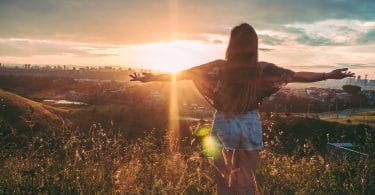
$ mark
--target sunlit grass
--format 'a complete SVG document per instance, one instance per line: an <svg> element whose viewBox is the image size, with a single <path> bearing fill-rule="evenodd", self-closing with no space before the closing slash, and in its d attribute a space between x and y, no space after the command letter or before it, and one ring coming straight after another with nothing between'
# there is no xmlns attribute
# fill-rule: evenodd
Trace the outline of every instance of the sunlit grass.
<svg viewBox="0 0 375 195"><path fill-rule="evenodd" d="M131 140L121 129L105 128L100 124L94 124L88 129L77 129L66 125L60 126L56 125L57 131L40 131L33 134L20 134L3 136L0 140L0 194L117 194L215 194L215 168L212 164L212 158L220 149L216 140L209 136L211 128L210 124L202 124L193 132L194 138L189 137L188 144L177 143L176 139L181 136L176 130L180 128L178 121L178 110L171 105L177 105L178 98L170 101L170 127L165 137L164 131L156 133L145 129L146 135L136 140ZM371 194L374 190L374 173L375 165L373 160L350 161L343 159L329 159L317 153L311 155L281 154L271 149L285 147L280 141L282 134L276 133L271 142L265 142L266 148L261 154L260 161L256 174L256 181L258 192L262 194ZM265 132L273 132L277 130L272 120L263 121ZM171 85L171 98L179 96ZM25 145L16 146L21 139L25 140ZM369 138L369 144L373 143L370 134L366 134Z"/></svg>
<svg viewBox="0 0 375 195"><path fill-rule="evenodd" d="M68 129L59 135L43 142L39 136L34 143L34 153L21 150L13 150L13 154L2 160L2 165L0 169L0 194L26 193L61 193L65 194L80 193L84 194L101 193L157 194L190 194L215 193L214 170L211 160L201 153L199 148L192 146L185 146L184 151L179 151L171 158L167 143L156 139L153 133L133 143L125 143L120 135L105 130L97 124L90 129L90 133L85 135ZM287 194L291 193L302 194L362 194L371 191L369 176L373 170L373 163L362 161L354 163L344 160L330 161L319 155L301 158L273 153L266 150L261 153L259 166L256 173L257 188L261 194ZM208 137L205 141L210 149L215 143Z"/></svg>
<svg viewBox="0 0 375 195"><path fill-rule="evenodd" d="M341 117L337 118L333 117L329 118L322 118L322 120L330 121L333 122L337 122L345 124L367 124L372 126L375 127L375 111L371 111L367 112L364 112L356 113L346 117Z"/></svg>

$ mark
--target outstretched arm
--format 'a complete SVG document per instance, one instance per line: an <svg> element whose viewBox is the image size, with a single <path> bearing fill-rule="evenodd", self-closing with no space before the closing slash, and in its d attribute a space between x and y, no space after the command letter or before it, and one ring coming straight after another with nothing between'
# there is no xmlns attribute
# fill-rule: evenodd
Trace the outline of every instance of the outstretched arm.
<svg viewBox="0 0 375 195"><path fill-rule="evenodd" d="M164 74L154 75L150 73L145 73L139 74L135 73L129 76L132 78L131 81L152 82L153 81L166 81L168 82L178 80L193 80L198 78L204 76L210 71L211 71L212 67L221 65L227 61L221 60L216 60L211 62L197 66L191 68L186 70L180 71L176 73L172 74Z"/></svg>
<svg viewBox="0 0 375 195"><path fill-rule="evenodd" d="M289 82L315 82L324 80L329 79L342 79L348 77L354 77L355 74L347 71L348 69L349 68L345 68L341 69L337 69L332 71L328 73L324 73L308 72L295 72L295 73L291 81Z"/></svg>

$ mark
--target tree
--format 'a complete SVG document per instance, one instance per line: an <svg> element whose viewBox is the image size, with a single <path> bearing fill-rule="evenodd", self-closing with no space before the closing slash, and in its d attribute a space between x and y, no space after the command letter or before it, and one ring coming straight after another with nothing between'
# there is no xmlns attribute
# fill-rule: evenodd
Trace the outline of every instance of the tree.
<svg viewBox="0 0 375 195"><path fill-rule="evenodd" d="M343 90L349 94L353 95L354 96L359 95L361 91L361 87L360 86L350 85L345 85L341 88L343 88Z"/></svg>

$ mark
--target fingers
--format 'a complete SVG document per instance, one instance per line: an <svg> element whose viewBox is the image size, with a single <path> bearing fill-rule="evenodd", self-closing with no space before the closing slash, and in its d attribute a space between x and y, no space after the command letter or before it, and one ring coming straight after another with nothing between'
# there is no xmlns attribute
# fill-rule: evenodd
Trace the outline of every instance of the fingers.
<svg viewBox="0 0 375 195"><path fill-rule="evenodd" d="M149 77L153 75L154 74L150 73L142 72L144 73L139 74L141 73L134 73L128 76L132 78L131 79L130 81L140 81L144 82L144 79L146 79L146 77Z"/></svg>
<svg viewBox="0 0 375 195"><path fill-rule="evenodd" d="M349 72L348 74L347 72L348 77L355 77L355 73L353 73Z"/></svg>
<svg viewBox="0 0 375 195"><path fill-rule="evenodd" d="M349 69L347 68L341 68L343 69L339 69L337 70L343 71L347 71Z"/></svg>
<svg viewBox="0 0 375 195"><path fill-rule="evenodd" d="M341 69L336 69L338 70L342 73L340 74L343 74L344 77L355 77L355 73L353 73L350 71L348 71L348 68L343 68Z"/></svg>
<svg viewBox="0 0 375 195"><path fill-rule="evenodd" d="M130 82L131 81L139 81L139 77L140 79L139 74L135 73L129 75L131 78Z"/></svg>
<svg viewBox="0 0 375 195"><path fill-rule="evenodd" d="M131 74L128 76L134 79L137 78L137 75Z"/></svg>
<svg viewBox="0 0 375 195"><path fill-rule="evenodd" d="M344 73L346 74L345 75L348 77L354 77L355 75L355 73L350 72L352 71L348 71ZM347 67L346 70L348 70Z"/></svg>
<svg viewBox="0 0 375 195"><path fill-rule="evenodd" d="M355 77L355 73L353 73L350 71L348 72L343 73L343 76L346 77Z"/></svg>
<svg viewBox="0 0 375 195"><path fill-rule="evenodd" d="M134 73L130 75L129 76L133 78L137 77L137 75L138 74Z"/></svg>
<svg viewBox="0 0 375 195"><path fill-rule="evenodd" d="M332 71L332 78L336 79L340 79L348 77L355 77L355 73L353 73L350 71L348 71L348 68L339 68L341 69L336 69Z"/></svg>

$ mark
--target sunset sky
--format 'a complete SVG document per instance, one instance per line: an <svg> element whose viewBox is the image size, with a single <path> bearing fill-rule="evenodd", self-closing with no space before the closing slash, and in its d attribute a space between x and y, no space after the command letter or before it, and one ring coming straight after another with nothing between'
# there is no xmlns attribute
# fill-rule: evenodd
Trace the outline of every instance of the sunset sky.
<svg viewBox="0 0 375 195"><path fill-rule="evenodd" d="M212 0L175 0L163 1L139 0L135 1L115 0L106 1L100 0L0 0L0 63L99 65L117 65L165 70L179 70L224 57L225 51L231 28L243 22L251 24L257 31L260 41L260 61L267 61L298 71L327 71L334 68L347 67L361 76L367 74L375 80L375 0L240 0L236 1Z"/></svg>

